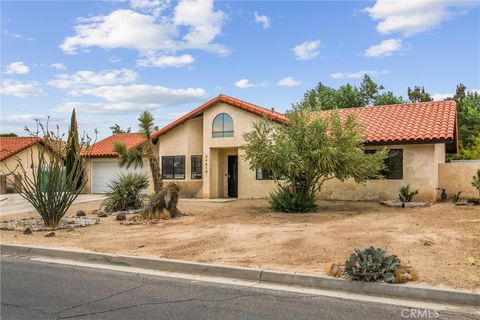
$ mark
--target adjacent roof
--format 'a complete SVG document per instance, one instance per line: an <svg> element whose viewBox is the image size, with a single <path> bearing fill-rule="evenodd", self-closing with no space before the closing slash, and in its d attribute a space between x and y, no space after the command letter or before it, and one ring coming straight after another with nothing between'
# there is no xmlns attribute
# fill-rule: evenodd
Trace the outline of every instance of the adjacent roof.
<svg viewBox="0 0 480 320"><path fill-rule="evenodd" d="M115 141L121 141L128 149L137 147L143 144L146 140L145 136L140 133L118 133L104 139L94 144L88 148L88 151L84 151L83 154L89 157L117 157L118 155L113 150Z"/></svg>
<svg viewBox="0 0 480 320"><path fill-rule="evenodd" d="M18 153L19 152L24 150L38 142L42 142L41 138L35 137L0 137L0 162Z"/></svg>
<svg viewBox="0 0 480 320"><path fill-rule="evenodd" d="M342 118L350 114L355 114L357 118L364 126L367 137L367 142L373 144L406 143L412 143L419 142L426 143L431 142L454 143L454 145L450 145L450 151L454 147L456 152L457 135L456 104L453 100L429 102L366 107L345 109L337 110ZM320 113L327 113L332 111L320 111Z"/></svg>
<svg viewBox="0 0 480 320"><path fill-rule="evenodd" d="M222 102L246 111L262 116L264 116L274 121L282 123L286 121L286 117L285 115L266 108L255 105L242 100L225 95L222 94L210 100L166 126L155 132L152 136L153 138L157 138L161 135L164 134L174 128L178 125L200 114L208 108L218 103Z"/></svg>

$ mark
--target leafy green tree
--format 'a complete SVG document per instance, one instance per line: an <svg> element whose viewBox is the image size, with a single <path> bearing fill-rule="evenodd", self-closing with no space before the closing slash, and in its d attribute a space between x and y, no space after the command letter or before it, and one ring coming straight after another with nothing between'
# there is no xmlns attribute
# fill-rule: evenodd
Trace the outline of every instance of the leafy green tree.
<svg viewBox="0 0 480 320"><path fill-rule="evenodd" d="M360 107L371 105L378 105L404 103L403 99L394 95L391 91L383 92L384 86L376 83L367 75L365 74L359 87L353 86L349 84L342 85L337 89L327 86L320 82L314 89L309 90L304 94L304 98L298 103L294 105L294 110L312 111L325 110L331 110L343 108Z"/></svg>
<svg viewBox="0 0 480 320"><path fill-rule="evenodd" d="M265 120L254 124L252 131L243 134L247 143L244 147L246 159L249 163L252 170L259 168L270 171L278 187L277 194L272 197L281 196L286 199L299 199L313 201L326 180L335 179L343 181L352 177L359 184L369 178L380 177L380 170L384 169L384 160L386 156L386 151L381 151L377 153L365 154L364 149L365 138L363 128L352 115L341 121L337 112L333 111L326 117L318 116L313 118L311 112L295 111L288 114L288 125L277 125ZM296 203L295 210L299 212L306 211L300 203ZM287 192L290 196L284 197ZM289 212L293 210L283 210Z"/></svg>
<svg viewBox="0 0 480 320"><path fill-rule="evenodd" d="M374 101L374 105L383 105L400 104L405 103L405 102L401 96L395 96L392 91L387 91L387 92L377 95Z"/></svg>
<svg viewBox="0 0 480 320"><path fill-rule="evenodd" d="M8 133L4 134L0 134L0 137L18 137L18 135L14 133Z"/></svg>
<svg viewBox="0 0 480 320"><path fill-rule="evenodd" d="M125 133L129 133L131 132L131 128L130 126L127 130L123 130L120 126L119 124L115 123L113 126L109 127L112 131L112 134Z"/></svg>
<svg viewBox="0 0 480 320"><path fill-rule="evenodd" d="M78 133L78 128L76 118L76 114L75 109L73 109L69 128L68 137L66 148L65 170L67 179L72 179L69 177L75 177L78 175L82 176L75 187L78 188L82 187L83 173L83 168L78 165L77 157L80 152L80 145ZM80 173L75 172L80 169Z"/></svg>
<svg viewBox="0 0 480 320"><path fill-rule="evenodd" d="M429 93L425 91L424 87L415 86L412 90L409 86L407 91L408 97L410 102L414 103L421 102L426 102L433 101Z"/></svg>
<svg viewBox="0 0 480 320"><path fill-rule="evenodd" d="M119 165L128 168L132 166L136 168L143 166L143 159L148 159L154 187L155 196L151 198L149 204L147 204L143 217L147 219L151 219L160 216L166 210L172 218L180 213L177 207L179 187L172 182L164 186L163 184L158 156L152 135L155 132L154 117L149 111L143 111L138 118L140 131L145 137L145 142L138 148L127 149L125 145L118 141L114 144L114 151L119 154Z"/></svg>
<svg viewBox="0 0 480 320"><path fill-rule="evenodd" d="M476 173L472 178L472 186L473 186L478 190L479 194L479 199L480 197L480 167L476 172Z"/></svg>

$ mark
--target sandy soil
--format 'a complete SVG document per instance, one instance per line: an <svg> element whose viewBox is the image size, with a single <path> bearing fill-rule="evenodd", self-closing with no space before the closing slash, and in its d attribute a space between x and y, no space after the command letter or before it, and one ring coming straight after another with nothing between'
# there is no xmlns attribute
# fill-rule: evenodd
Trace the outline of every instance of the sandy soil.
<svg viewBox="0 0 480 320"><path fill-rule="evenodd" d="M467 289L480 291L480 207L455 207L451 204L438 204L431 207L414 209L388 208L374 202L319 202L318 213L291 215L270 211L267 200L240 200L226 203L192 202L180 202L180 209L190 215L152 225L121 225L112 217L102 218L101 224L71 231L57 231L55 238L46 238L42 232L26 235L11 231L0 231L2 243L30 244L44 246L77 248L100 252L171 258L283 270L324 274L332 262L344 261L353 249L372 245L387 249L390 253L398 255L403 261L409 261L417 268L419 276L418 284ZM70 215L80 208L86 211L99 208L99 201L75 205L69 211ZM472 265L467 260L468 256L477 259L477 265ZM425 245L425 241L431 241L431 245Z"/></svg>

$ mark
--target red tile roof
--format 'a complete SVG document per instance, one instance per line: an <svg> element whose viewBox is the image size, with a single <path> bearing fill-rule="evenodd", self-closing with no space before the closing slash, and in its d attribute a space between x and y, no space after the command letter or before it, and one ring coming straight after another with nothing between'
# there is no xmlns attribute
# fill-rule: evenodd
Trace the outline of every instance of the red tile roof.
<svg viewBox="0 0 480 320"><path fill-rule="evenodd" d="M337 110L342 118L350 114L355 114L357 118L364 126L366 133L368 143L385 144L391 143L414 142L457 142L456 103L452 100L447 101L429 102L391 105L344 109ZM319 111L322 113L328 113L332 111Z"/></svg>
<svg viewBox="0 0 480 320"><path fill-rule="evenodd" d="M38 142L42 142L41 138L35 137L0 137L0 162L18 153L19 152L24 150Z"/></svg>
<svg viewBox="0 0 480 320"><path fill-rule="evenodd" d="M157 131L152 135L153 138L157 138L161 135L167 132L185 121L198 115L208 108L218 103L223 102L246 111L262 116L269 118L274 121L282 123L286 121L286 117L285 115L266 108L261 107L236 98L224 95L219 95L193 110L171 123Z"/></svg>
<svg viewBox="0 0 480 320"><path fill-rule="evenodd" d="M88 150L83 152L83 154L89 157L117 157L117 153L113 152L114 143L117 141L123 142L128 149L137 147L144 143L146 139L144 135L140 133L119 133L106 138L92 145Z"/></svg>

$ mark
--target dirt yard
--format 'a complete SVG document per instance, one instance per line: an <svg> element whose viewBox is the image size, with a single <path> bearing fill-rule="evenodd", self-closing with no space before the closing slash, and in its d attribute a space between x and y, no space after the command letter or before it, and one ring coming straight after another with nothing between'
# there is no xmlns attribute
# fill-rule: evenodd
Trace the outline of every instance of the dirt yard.
<svg viewBox="0 0 480 320"><path fill-rule="evenodd" d="M318 213L294 215L271 212L267 200L240 200L226 203L194 202L181 201L179 208L190 215L152 225L121 225L111 216L102 219L99 225L67 231L56 231L56 237L46 238L43 231L26 236L19 232L0 231L2 243L30 244L42 246L77 248L100 252L171 258L282 270L324 274L332 262L344 261L353 249L372 245L387 249L390 253L398 255L403 261L410 261L418 270L419 280L415 283L480 291L480 207L455 207L451 204L438 204L431 207L414 209L389 208L373 202L319 202ZM89 210L98 209L99 201L72 206L68 214L73 214L77 209ZM477 260L475 266L467 260L470 256Z"/></svg>

